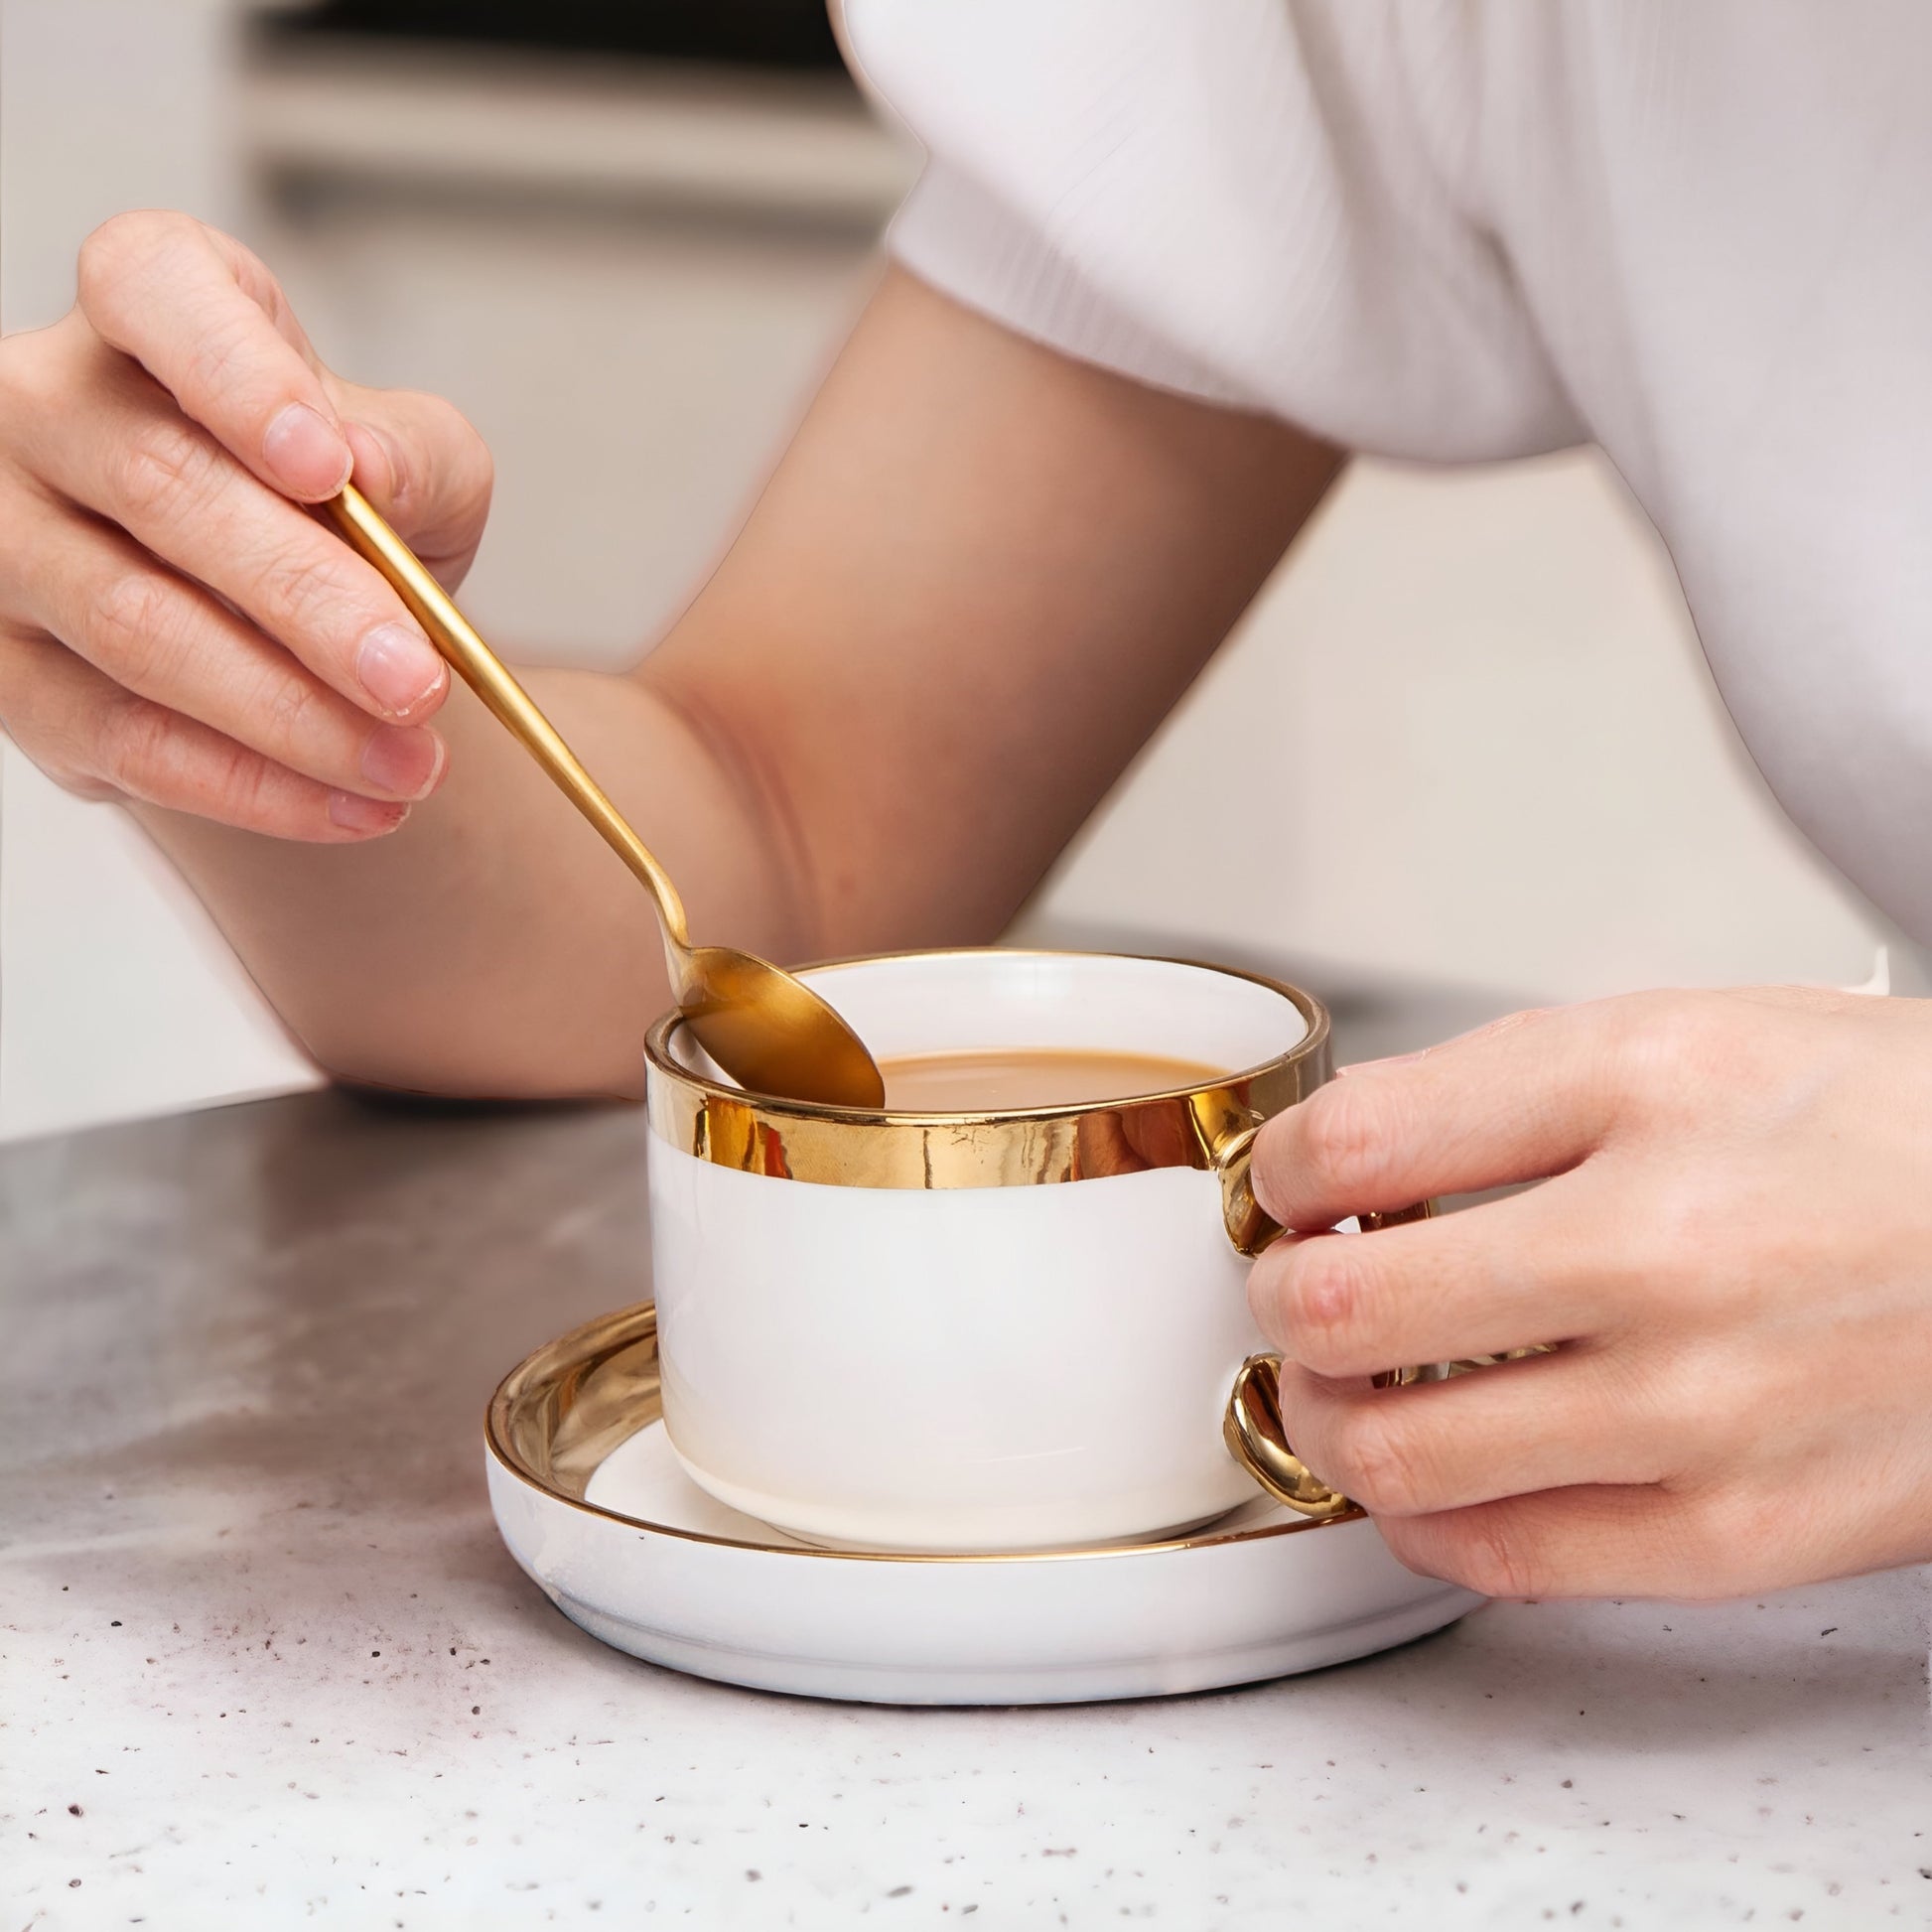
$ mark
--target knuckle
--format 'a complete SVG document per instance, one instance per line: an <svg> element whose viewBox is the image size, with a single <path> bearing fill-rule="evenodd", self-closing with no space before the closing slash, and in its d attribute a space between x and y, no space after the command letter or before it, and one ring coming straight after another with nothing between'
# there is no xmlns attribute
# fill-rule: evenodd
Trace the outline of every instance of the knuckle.
<svg viewBox="0 0 1932 1932"><path fill-rule="evenodd" d="M163 418L147 423L136 433L121 456L119 485L123 506L136 520L173 522L208 491L218 463L212 447L185 422Z"/></svg>
<svg viewBox="0 0 1932 1932"><path fill-rule="evenodd" d="M142 699L131 699L116 710L101 731L98 776L120 793L137 797L150 795L165 760L173 721L170 713L161 705Z"/></svg>
<svg viewBox="0 0 1932 1932"><path fill-rule="evenodd" d="M322 717L320 689L300 676L277 676L263 696L260 707L268 747L285 761L290 761L311 740Z"/></svg>
<svg viewBox="0 0 1932 1932"><path fill-rule="evenodd" d="M1674 1425L1679 1471L1705 1472L1746 1461L1775 1431L1768 1418L1791 1409L1777 1400L1779 1392L1751 1372L1736 1373L1735 1350L1725 1360L1721 1349L1711 1351L1719 1356L1714 1372L1686 1373L1681 1398L1668 1409L1655 1405ZM1803 1404L1807 1392L1801 1385L1788 1391L1796 1404Z"/></svg>
<svg viewBox="0 0 1932 1932"><path fill-rule="evenodd" d="M180 640L173 610L174 596L165 582L152 572L137 570L107 579L94 590L85 617L92 654L117 681L145 690L164 685L179 662Z"/></svg>
<svg viewBox="0 0 1932 1932"><path fill-rule="evenodd" d="M239 823L251 821L261 814L269 769L264 759L235 743L224 741L211 753L207 781L210 808L217 816Z"/></svg>
<svg viewBox="0 0 1932 1932"><path fill-rule="evenodd" d="M1302 1104L1298 1154L1318 1181L1345 1197L1364 1190L1372 1191L1387 1167L1392 1136L1394 1104L1388 1094L1377 1091L1373 1079L1357 1077L1329 1083Z"/></svg>
<svg viewBox="0 0 1932 1932"><path fill-rule="evenodd" d="M1721 1250L1714 1253L1711 1206L1695 1173L1674 1172L1652 1174L1643 1194L1641 1219L1623 1239L1623 1266L1609 1271L1621 1278L1617 1285L1630 1302L1653 1317L1682 1315L1684 1290L1693 1284L1701 1302L1721 1277L1725 1258Z"/></svg>
<svg viewBox="0 0 1932 1932"><path fill-rule="evenodd" d="M190 216L170 210L141 209L119 212L102 222L83 239L78 253L78 290L83 310L116 293L119 279L132 268L163 252L197 225Z"/></svg>
<svg viewBox="0 0 1932 1932"><path fill-rule="evenodd" d="M1285 1258L1276 1294L1287 1347L1297 1361L1318 1373L1346 1373L1356 1366L1353 1358L1372 1294L1371 1265L1356 1253L1357 1241L1347 1236L1325 1236L1307 1239Z"/></svg>
<svg viewBox="0 0 1932 1932"><path fill-rule="evenodd" d="M236 742L214 734L199 734L191 747L178 740L182 721L162 704L134 699L121 708L103 736L103 778L122 794L190 809L200 814L234 823L248 823L256 816L268 768L264 759Z"/></svg>
<svg viewBox="0 0 1932 1932"><path fill-rule="evenodd" d="M270 615L271 628L298 634L315 628L328 621L328 615L352 609L351 592L334 560L309 549L276 551L263 565L256 588L263 607Z"/></svg>
<svg viewBox="0 0 1932 1932"><path fill-rule="evenodd" d="M256 365L256 339L249 323L249 311L242 311L222 326L206 330L198 340L190 357L182 386L194 394L216 394L245 387Z"/></svg>
<svg viewBox="0 0 1932 1932"><path fill-rule="evenodd" d="M1681 1094L1704 1106L1709 1082L1726 1080L1736 1072L1737 1032L1722 1000L1699 993L1664 992L1634 996L1613 1004L1609 1052L1612 1081L1626 1099L1660 1101Z"/></svg>
<svg viewBox="0 0 1932 1932"><path fill-rule="evenodd" d="M1628 1398L1628 1411L1638 1418L1644 1434L1655 1443L1668 1479L1679 1484L1702 1481L1724 1469L1749 1465L1794 1403L1803 1404L1803 1386L1783 1388L1739 1361L1736 1348L1708 1338L1652 1372L1647 1381Z"/></svg>
<svg viewBox="0 0 1932 1932"><path fill-rule="evenodd" d="M1394 1414L1388 1403L1365 1399L1335 1430L1323 1477L1376 1515L1415 1516L1441 1505L1440 1485L1427 1448L1410 1422Z"/></svg>
<svg viewBox="0 0 1932 1932"><path fill-rule="evenodd" d="M80 245L78 260L84 289L86 277L124 261L137 249L142 247L156 217L148 210L119 211L102 221L84 237Z"/></svg>
<svg viewBox="0 0 1932 1932"><path fill-rule="evenodd" d="M1660 991L1632 996L1627 1009L1635 1023L1632 1036L1649 1041L1652 1052L1666 1054L1697 1050L1704 1040L1709 1015L1708 1003L1695 994L1671 991Z"/></svg>
<svg viewBox="0 0 1932 1932"><path fill-rule="evenodd" d="M1486 1596L1507 1599L1535 1598L1550 1593L1546 1571L1534 1544L1504 1509L1481 1507L1466 1512L1455 1522L1451 1535L1438 1544L1438 1562L1431 1565L1438 1575Z"/></svg>
<svg viewBox="0 0 1932 1932"><path fill-rule="evenodd" d="M1519 1035L1545 1033L1561 1021L1567 1010L1553 1006L1542 1006L1515 1010L1477 1027L1449 1044L1453 1045L1478 1045L1513 1039Z"/></svg>
<svg viewBox="0 0 1932 1932"><path fill-rule="evenodd" d="M1680 1493L1659 1527L1673 1575L1686 1579L1680 1593L1693 1598L1716 1599L1735 1593L1762 1568L1765 1552L1790 1550L1792 1525L1788 1495L1749 1496L1731 1487L1713 1488L1689 1495Z"/></svg>

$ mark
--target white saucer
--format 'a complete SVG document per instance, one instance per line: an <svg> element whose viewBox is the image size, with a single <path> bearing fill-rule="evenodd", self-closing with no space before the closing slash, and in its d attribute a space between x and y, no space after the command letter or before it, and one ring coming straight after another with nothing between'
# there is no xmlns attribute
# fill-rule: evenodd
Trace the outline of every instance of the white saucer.
<svg viewBox="0 0 1932 1932"><path fill-rule="evenodd" d="M906 1556L815 1549L716 1502L684 1477L658 1420L655 1311L646 1305L604 1317L544 1347L505 1379L491 1404L486 1435L491 1505L510 1553L566 1615L602 1641L657 1664L763 1690L869 1702L961 1705L1053 1703L1177 1694L1258 1681L1363 1656L1447 1625L1482 1599L1403 1570L1365 1517L1314 1523L1257 1501L1204 1528L1165 1542L1013 1556Z"/></svg>

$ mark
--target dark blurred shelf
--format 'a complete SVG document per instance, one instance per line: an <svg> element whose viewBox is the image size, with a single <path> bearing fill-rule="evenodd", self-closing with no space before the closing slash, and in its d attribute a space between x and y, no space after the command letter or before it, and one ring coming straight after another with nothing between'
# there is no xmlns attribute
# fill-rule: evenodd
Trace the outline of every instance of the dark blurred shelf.
<svg viewBox="0 0 1932 1932"><path fill-rule="evenodd" d="M882 124L841 69L807 69L690 60L634 59L368 34L275 31L258 37L247 60L241 101L242 143L256 177L293 207L319 195L374 191L390 204L406 194L486 198L493 205L647 209L820 225L875 234L917 174L917 154Z"/></svg>
<svg viewBox="0 0 1932 1932"><path fill-rule="evenodd" d="M843 71L825 0L324 0L323 4L269 19L263 31L277 38L327 38L342 34L593 53L789 69Z"/></svg>

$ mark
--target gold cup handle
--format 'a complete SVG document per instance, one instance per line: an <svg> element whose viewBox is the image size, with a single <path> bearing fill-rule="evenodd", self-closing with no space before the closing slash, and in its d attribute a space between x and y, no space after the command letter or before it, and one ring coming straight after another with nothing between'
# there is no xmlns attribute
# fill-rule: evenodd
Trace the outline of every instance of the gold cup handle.
<svg viewBox="0 0 1932 1932"><path fill-rule="evenodd" d="M1281 1356L1263 1352L1249 1357L1238 1372L1223 1416L1223 1438L1229 1451L1265 1491L1289 1508L1307 1517L1325 1521L1355 1509L1347 1497L1324 1483L1297 1456L1287 1439L1280 1408L1279 1379Z"/></svg>
<svg viewBox="0 0 1932 1932"><path fill-rule="evenodd" d="M1356 1506L1308 1468L1288 1442L1280 1406L1280 1356L1266 1353L1250 1356L1237 1373L1223 1416L1223 1439L1229 1450L1264 1490L1293 1511L1318 1521L1352 1512ZM1252 1259L1284 1232L1255 1199L1251 1178L1252 1154L1259 1122L1228 1138L1211 1156L1221 1183L1223 1219L1228 1237L1238 1253ZM1359 1216L1364 1231L1430 1218L1436 1211L1434 1202L1427 1201L1392 1212ZM1429 1369L1401 1369L1377 1379L1392 1384L1429 1378Z"/></svg>

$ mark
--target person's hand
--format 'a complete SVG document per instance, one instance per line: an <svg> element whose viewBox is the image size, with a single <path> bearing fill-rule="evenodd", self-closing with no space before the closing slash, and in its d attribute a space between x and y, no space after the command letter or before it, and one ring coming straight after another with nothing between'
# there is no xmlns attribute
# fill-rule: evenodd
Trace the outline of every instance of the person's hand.
<svg viewBox="0 0 1932 1932"><path fill-rule="evenodd" d="M1254 1266L1250 1293L1259 1322L1285 1352L1281 1399L1290 1442L1313 1470L1368 1508L1403 1563L1493 1595L1727 1596L1932 1558L1932 1004L1788 989L1640 996L1513 1018L1417 1057L1354 1068L1264 1129L1252 1172L1257 1197L1290 1229ZM1358 1210L1388 1211L1428 1196L1540 1179L1531 1189L1436 1219L1358 1235L1313 1233ZM1392 1367L1489 1354L1550 1341L1560 1349L1439 1383L1375 1390L1366 1378Z"/></svg>
<svg viewBox="0 0 1932 1932"><path fill-rule="evenodd" d="M383 579L301 507L330 497L352 476L449 585L469 566L486 514L492 471L483 442L450 405L422 394L357 388L323 368L269 271L234 240L178 213L120 215L90 236L80 255L78 305L58 326L0 341L0 727L55 781L84 796L144 801L285 838L345 843L389 832L442 778L445 749L426 724L448 693L448 669Z"/></svg>

